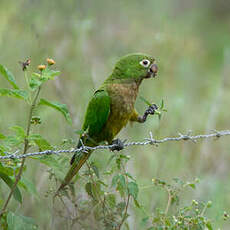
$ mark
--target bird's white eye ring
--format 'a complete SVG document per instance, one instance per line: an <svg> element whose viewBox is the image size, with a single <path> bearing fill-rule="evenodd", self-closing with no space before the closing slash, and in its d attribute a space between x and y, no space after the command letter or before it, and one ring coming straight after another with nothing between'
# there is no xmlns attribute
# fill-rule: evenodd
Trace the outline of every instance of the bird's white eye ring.
<svg viewBox="0 0 230 230"><path fill-rule="evenodd" d="M140 64L144 67L148 67L150 65L150 61L146 59L145 59L141 61L140 60Z"/></svg>

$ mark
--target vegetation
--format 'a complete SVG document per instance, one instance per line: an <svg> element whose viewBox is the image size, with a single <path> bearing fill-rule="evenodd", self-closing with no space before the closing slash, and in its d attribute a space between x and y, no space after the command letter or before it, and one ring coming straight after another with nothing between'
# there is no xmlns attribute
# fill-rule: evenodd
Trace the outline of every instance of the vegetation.
<svg viewBox="0 0 230 230"><path fill-rule="evenodd" d="M176 135L180 132L207 133L211 130L229 129L229 62L230 58L229 17L230 4L224 1L169 1L104 1L44 1L11 1L2 0L0 4L0 51L0 156L9 153L23 153L51 149L55 150L72 148L76 146L87 103L93 92L109 74L116 60L127 53L138 52L153 54L159 67L159 77L142 83L136 106L140 113L146 109L146 103L153 102L160 105L163 99L167 111L159 120L157 116L151 117L144 125L136 124L125 128L119 136L122 140L137 141L143 140L151 131L155 138ZM61 197L53 198L55 192L69 167L71 155L65 154L0 161L0 229L176 229L229 229L229 209L230 205L229 188L230 163L228 137L223 137L217 141L183 142L169 142L156 146L134 146L115 153L105 150L97 150Z"/></svg>

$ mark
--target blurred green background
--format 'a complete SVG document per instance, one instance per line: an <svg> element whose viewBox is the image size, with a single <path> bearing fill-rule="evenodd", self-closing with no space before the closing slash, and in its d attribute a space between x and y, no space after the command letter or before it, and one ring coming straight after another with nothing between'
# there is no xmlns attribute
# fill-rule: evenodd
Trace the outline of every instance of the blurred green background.
<svg viewBox="0 0 230 230"><path fill-rule="evenodd" d="M13 72L20 84L24 84L23 73L18 62L30 57L33 69L48 57L55 58L57 69L61 70L61 76L55 81L50 81L43 89L43 98L68 104L73 122L73 127L69 126L62 116L49 109L42 111L43 124L37 130L54 145L59 143L64 138L77 138L73 131L80 130L87 103L94 91L111 72L114 64L123 55L134 52L145 52L156 57L159 68L158 78L144 81L140 89L140 95L157 104L163 99L168 112L164 114L163 119L159 122L157 117L151 118L144 124L129 125L119 135L120 139L142 140L152 132L155 138L174 136L179 132L186 133L191 129L193 134L206 133L214 129L229 129L230 125L229 115L230 101L230 2L223 0L208 0L198 1L168 0L162 1L152 0L140 1L136 0L114 1L102 0L94 1L86 0L66 1L24 0L18 1L0 0L0 62ZM191 180L197 177L202 179L197 189L184 195L183 203L196 199L205 201L212 200L213 206L208 212L208 216L213 219L215 228L229 229L230 221L223 221L223 211L230 211L230 146L229 137L224 137L216 141L201 141L196 144L189 142L167 143L154 147L133 147L124 151L132 157L128 170L135 175L140 186L148 185L156 177L170 182L173 178L178 177L184 180ZM45 194L49 183L46 170L37 162L29 160L26 176L34 181L41 196L39 200L27 196L19 212L35 218L41 229L49 229L52 206ZM14 125L25 125L27 112L23 104L13 99L0 97L0 132L7 133L7 127ZM167 201L166 194L155 189L142 189L139 198L150 212L156 207L164 207ZM138 229L138 212L129 217L130 229ZM135 106L141 114L147 106L138 98ZM95 153L92 157L98 160L108 155L108 151ZM8 87L8 83L1 76L0 87ZM10 207L18 208L17 204L12 201Z"/></svg>

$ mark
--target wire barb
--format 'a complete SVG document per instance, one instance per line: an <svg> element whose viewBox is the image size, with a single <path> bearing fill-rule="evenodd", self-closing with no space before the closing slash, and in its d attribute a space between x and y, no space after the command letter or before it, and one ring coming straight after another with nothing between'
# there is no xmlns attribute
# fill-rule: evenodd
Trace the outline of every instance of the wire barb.
<svg viewBox="0 0 230 230"><path fill-rule="evenodd" d="M180 133L179 132L178 137L166 137L162 139L154 139L153 136L152 132L149 133L149 137L144 139L146 140L145 141L139 142L125 142L124 144L124 148L131 146L140 145L152 145L157 146L157 144L161 144L167 142L183 141L187 141L189 140L195 143L200 139L208 139L215 138L215 136L218 140L220 137L230 135L230 130L223 130L219 131L215 130L212 130L213 133L207 134L201 134L192 136L190 130L187 135L186 133L185 135ZM53 155L58 155L61 153L78 153L87 152L91 150L106 149L110 149L117 146L114 144L110 145L100 145L93 147L91 147L83 145L79 148L64 149L58 150L48 150L37 152L33 152L19 155L17 154L21 151L18 150L15 152L11 154L5 153L7 155L1 156L0 155L0 160L7 160L20 159L35 156Z"/></svg>

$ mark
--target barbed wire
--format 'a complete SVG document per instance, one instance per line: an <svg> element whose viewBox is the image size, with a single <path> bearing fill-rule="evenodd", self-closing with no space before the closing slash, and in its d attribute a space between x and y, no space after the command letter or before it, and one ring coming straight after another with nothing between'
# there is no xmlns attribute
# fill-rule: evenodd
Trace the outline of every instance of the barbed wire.
<svg viewBox="0 0 230 230"><path fill-rule="evenodd" d="M165 142L182 141L191 141L195 143L200 139L217 138L221 138L219 137L230 135L230 130L222 130L220 131L214 130L213 133L207 134L191 135L191 131L187 134L186 135L179 133L180 134L176 137L167 137L160 139L154 139L151 131L149 134L149 137L144 139L144 141L134 142L128 142L124 141L123 143L123 147L125 148L130 146L141 145L154 145L161 144ZM79 153L81 152L86 153L91 150L106 149L112 149L121 146L117 144L113 144L111 145L99 145L94 147L84 146L84 145L79 148L64 149L58 150L48 150L37 152L33 152L19 155L20 151L16 151L14 154L4 153L7 155L1 156L0 155L0 160L7 160L20 159L34 156L53 155L58 155L61 153Z"/></svg>

